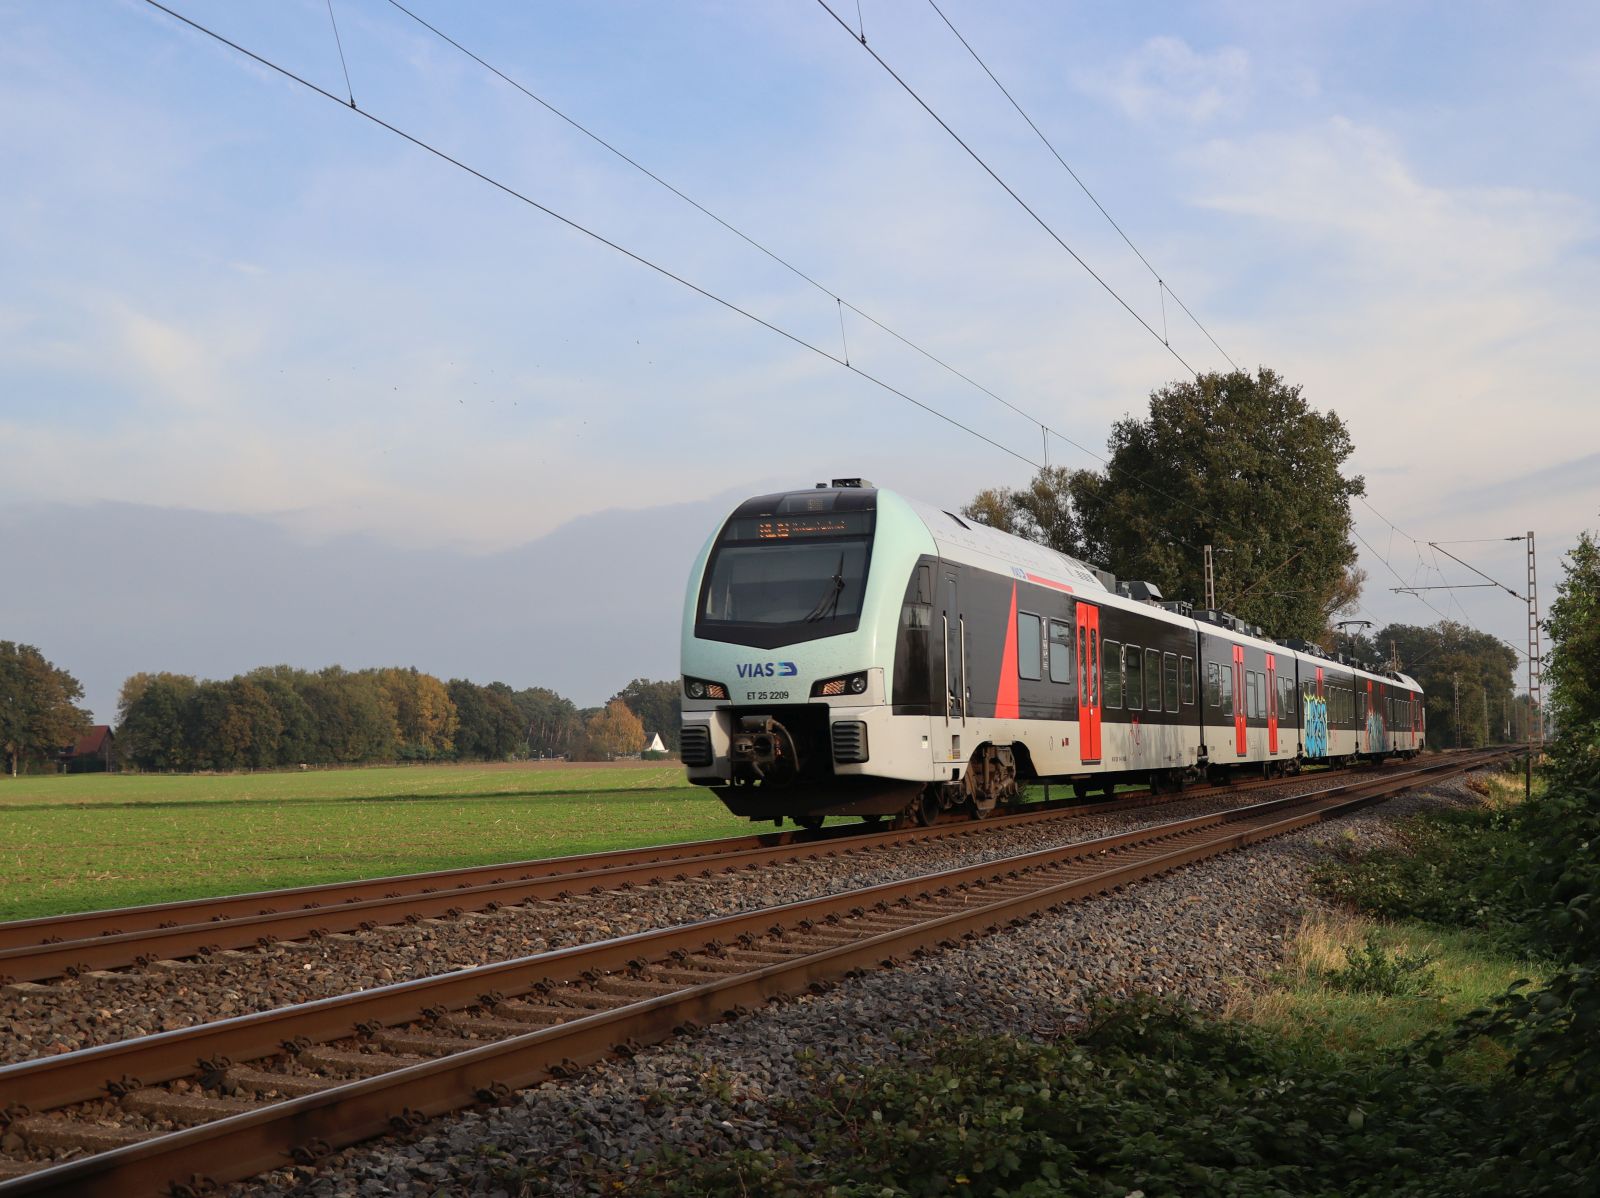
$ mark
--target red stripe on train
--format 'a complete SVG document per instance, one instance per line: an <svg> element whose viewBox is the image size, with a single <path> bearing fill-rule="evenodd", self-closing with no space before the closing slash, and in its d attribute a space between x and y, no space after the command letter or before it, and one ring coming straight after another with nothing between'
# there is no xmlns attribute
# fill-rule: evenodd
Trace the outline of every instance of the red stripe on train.
<svg viewBox="0 0 1600 1198"><path fill-rule="evenodd" d="M998 682L995 714L997 718L1019 719L1019 690L1017 624L1017 601L1016 584L1014 581L1000 677Z"/></svg>

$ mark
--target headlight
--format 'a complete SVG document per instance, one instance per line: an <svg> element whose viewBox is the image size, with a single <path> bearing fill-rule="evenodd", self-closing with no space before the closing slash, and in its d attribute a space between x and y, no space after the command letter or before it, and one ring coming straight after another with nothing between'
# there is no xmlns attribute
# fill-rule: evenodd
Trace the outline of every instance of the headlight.
<svg viewBox="0 0 1600 1198"><path fill-rule="evenodd" d="M702 699L723 700L728 699L728 692L726 686L720 683L694 678L684 677L684 689L687 696L692 699L698 700Z"/></svg>
<svg viewBox="0 0 1600 1198"><path fill-rule="evenodd" d="M692 680L687 683L686 689L689 697L696 699L700 699L704 697L705 693L705 687L704 683L698 680Z"/></svg>
<svg viewBox="0 0 1600 1198"><path fill-rule="evenodd" d="M835 677L814 684L811 693L812 697L830 697L851 694L861 695L868 689L868 676L865 671L854 674Z"/></svg>

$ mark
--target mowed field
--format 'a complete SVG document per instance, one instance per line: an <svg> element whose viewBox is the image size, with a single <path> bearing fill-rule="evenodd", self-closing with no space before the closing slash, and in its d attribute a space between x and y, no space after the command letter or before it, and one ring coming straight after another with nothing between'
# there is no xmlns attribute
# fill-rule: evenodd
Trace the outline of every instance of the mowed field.
<svg viewBox="0 0 1600 1198"><path fill-rule="evenodd" d="M516 764L425 766L210 776L96 775L0 778L0 920L237 892L738 834L751 830L702 789L688 786L677 762L593 764L540 762Z"/></svg>

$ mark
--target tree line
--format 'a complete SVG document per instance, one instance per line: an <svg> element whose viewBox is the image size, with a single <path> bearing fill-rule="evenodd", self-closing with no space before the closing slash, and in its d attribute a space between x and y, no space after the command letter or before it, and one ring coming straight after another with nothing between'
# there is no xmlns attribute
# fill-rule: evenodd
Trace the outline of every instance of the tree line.
<svg viewBox="0 0 1600 1198"><path fill-rule="evenodd" d="M140 769L163 771L259 769L306 764L504 760L516 757L565 757L599 761L644 750L648 741L645 720L669 743L676 743L678 682L637 679L601 707L583 709L546 687L515 689L500 680L483 685L464 679L443 680L414 668L398 667L352 671L333 666L316 672L274 665L218 682L169 673L133 675L124 684L118 706L118 751L124 760Z"/></svg>
<svg viewBox="0 0 1600 1198"><path fill-rule="evenodd" d="M549 688L442 679L410 667L352 670L334 666L315 671L282 665L263 667L221 681L168 672L138 673L125 680L118 701L115 754L122 766L154 771L237 770L299 766L562 757L597 761L642 751L657 732L670 751L677 749L681 697L678 680L635 679L600 707L582 708ZM91 724L91 714L79 705L83 688L71 674L48 661L36 647L0 640L0 744L9 773L55 770L62 754Z"/></svg>

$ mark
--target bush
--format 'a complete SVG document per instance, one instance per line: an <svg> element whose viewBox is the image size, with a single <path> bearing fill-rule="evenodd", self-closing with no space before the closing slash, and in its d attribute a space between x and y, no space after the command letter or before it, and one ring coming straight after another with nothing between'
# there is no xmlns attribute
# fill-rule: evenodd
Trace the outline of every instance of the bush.
<svg viewBox="0 0 1600 1198"><path fill-rule="evenodd" d="M1018 1196L1163 1194L1268 1195L1453 1195L1470 1192L1484 1122L1499 1117L1493 1090L1460 1082L1423 1061L1331 1054L1312 1038L1278 1041L1246 1026L1196 1017L1172 1006L1141 1000L1102 1007L1077 1042L1040 1043L1012 1037L939 1039L921 1062L870 1071L858 1081L822 1074L815 1095L780 1111L794 1141L775 1150L726 1153L708 1161L679 1156L647 1167L643 1178L627 1179L636 1191L674 1195L878 1196L999 1195Z"/></svg>
<svg viewBox="0 0 1600 1198"><path fill-rule="evenodd" d="M1345 948L1347 964L1342 968L1328 971L1321 975L1322 982L1331 988L1348 993L1373 995L1379 997L1420 997L1433 993L1437 981L1429 966L1434 958L1426 954L1408 955L1397 950L1392 954L1386 952L1375 936L1369 934L1363 946L1357 949Z"/></svg>

